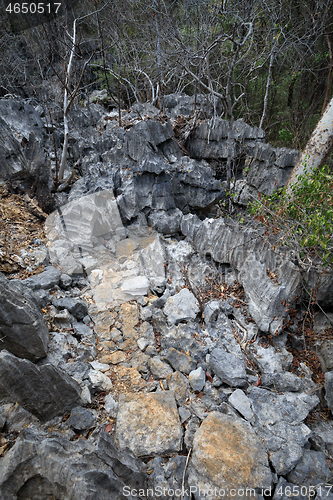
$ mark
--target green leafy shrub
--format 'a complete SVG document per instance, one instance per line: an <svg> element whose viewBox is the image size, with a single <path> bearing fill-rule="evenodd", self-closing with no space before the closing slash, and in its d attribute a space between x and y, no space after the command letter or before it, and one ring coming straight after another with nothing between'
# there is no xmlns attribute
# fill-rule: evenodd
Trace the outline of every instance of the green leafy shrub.
<svg viewBox="0 0 333 500"><path fill-rule="evenodd" d="M268 228L271 234L275 235L279 244L292 248L298 255L301 264L306 262L312 264L314 260L318 261L323 265L333 267L333 177L330 173L328 167L324 166L312 173L307 172L297 177L297 182L292 186L292 195L287 195L285 187L268 196L261 196L259 200L251 202L248 207L249 213Z"/></svg>

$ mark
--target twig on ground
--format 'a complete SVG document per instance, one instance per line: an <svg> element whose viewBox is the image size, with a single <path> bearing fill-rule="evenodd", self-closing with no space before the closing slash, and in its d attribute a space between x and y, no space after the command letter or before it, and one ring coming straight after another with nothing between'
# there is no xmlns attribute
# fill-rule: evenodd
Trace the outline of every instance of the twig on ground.
<svg viewBox="0 0 333 500"><path fill-rule="evenodd" d="M191 447L188 453L184 470L183 475L182 482L182 486L181 493L182 491L181 498L183 500L184 496L184 491L185 479L186 471L190 456L192 449Z"/></svg>

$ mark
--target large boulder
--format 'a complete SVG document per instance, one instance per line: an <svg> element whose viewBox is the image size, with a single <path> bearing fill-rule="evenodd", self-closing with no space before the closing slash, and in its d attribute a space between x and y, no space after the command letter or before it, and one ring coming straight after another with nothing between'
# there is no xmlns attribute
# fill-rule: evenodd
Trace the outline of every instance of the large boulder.
<svg viewBox="0 0 333 500"><path fill-rule="evenodd" d="M215 118L213 125L208 121L203 121L199 123L189 138L185 145L191 157L209 159L226 159L230 153L230 149L228 142L229 122L220 118ZM258 141L262 142L265 138L265 134L263 130L256 127L252 128L241 119L235 121L231 133L233 141L231 148L232 157L235 158L243 146L245 141Z"/></svg>
<svg viewBox="0 0 333 500"><path fill-rule="evenodd" d="M247 394L250 400L255 420L254 425L258 436L265 445L269 452L271 462L277 474L281 475L285 475L293 469L301 459L303 455L304 448L312 434L311 430L302 422L308 414L319 402L319 398L313 394L287 392L284 394L277 394L261 388L252 387Z"/></svg>
<svg viewBox="0 0 333 500"><path fill-rule="evenodd" d="M256 143L254 147L249 149L246 160L249 170L246 176L246 180L247 184L255 188L261 193L266 195L271 194L278 189L284 186L288 179L299 157L299 151L285 148L273 148L270 144Z"/></svg>
<svg viewBox="0 0 333 500"><path fill-rule="evenodd" d="M146 456L172 454L179 452L181 448L182 438L182 430L176 405L175 398L172 392L166 391L161 393L141 394L127 394L120 396L118 410L115 439L117 445L120 450L126 450L127 447L136 457Z"/></svg>
<svg viewBox="0 0 333 500"><path fill-rule="evenodd" d="M0 401L18 402L23 408L29 411L36 416L42 421L47 421L59 415L62 415L81 403L81 390L79 384L64 372L48 364L39 367L27 360L20 359L4 350L0 354Z"/></svg>
<svg viewBox="0 0 333 500"><path fill-rule="evenodd" d="M201 222L198 217L191 215L185 215L182 219L181 230L184 235L189 237L195 250L201 254L209 254L215 262L227 263L239 271L238 280L242 284L249 303L249 310L254 320L262 331L274 333L282 327L283 321L287 314L283 303L293 300L298 293L302 277L299 269L291 261L287 255L272 250L266 242L266 238L257 231L248 228L244 229L239 225L230 223L222 218L218 219L207 219ZM268 271L275 272L276 279L271 278Z"/></svg>
<svg viewBox="0 0 333 500"><path fill-rule="evenodd" d="M17 98L13 99L2 98L4 99L0 99L0 115L9 128L19 140L25 139L27 142L31 133L40 141L45 137L46 133L42 119L36 111L33 106Z"/></svg>
<svg viewBox="0 0 333 500"><path fill-rule="evenodd" d="M97 264L93 250L97 246L105 243L105 238L109 239L116 235L118 239L124 238L125 233L114 196L113 191L109 189L85 196L67 204L49 216L45 225L45 230L48 241L47 245L53 262L61 267L63 271L73 275L83 273L83 269L87 270L94 269Z"/></svg>
<svg viewBox="0 0 333 500"><path fill-rule="evenodd" d="M175 93L164 96L164 103L166 114L172 118L176 118L180 115L187 116L193 115L196 110L201 110L201 116L205 118L210 118L214 113L214 103L216 112L219 116L222 112L222 104L220 99L202 94L189 96L189 95L181 93ZM212 101L215 100L215 103Z"/></svg>
<svg viewBox="0 0 333 500"><path fill-rule="evenodd" d="M32 106L18 99L0 99L0 159L1 167L0 180L5 181L17 178L26 178L34 174L34 159L37 158L40 151L40 145L46 134L43 122L38 114Z"/></svg>
<svg viewBox="0 0 333 500"><path fill-rule="evenodd" d="M0 152L1 174L0 180L5 181L13 178L14 177L18 177L28 172L28 163L18 140L14 136L12 132L8 127L7 123L0 117Z"/></svg>
<svg viewBox="0 0 333 500"><path fill-rule="evenodd" d="M225 496L229 497L228 492L237 500L244 498L244 492L252 490L251 498L256 498L255 492L261 492L263 488L271 488L273 481L272 475L269 465L267 452L264 446L249 424L242 419L214 411L209 414L195 434L193 444L193 450L189 468L188 482L195 499L200 500L207 498L211 500L217 500Z"/></svg>
<svg viewBox="0 0 333 500"><path fill-rule="evenodd" d="M49 332L41 310L31 296L31 291L27 287L17 280L8 280L0 273L0 350L4 349L21 358L26 358L32 361L35 361L46 356L49 337Z"/></svg>
<svg viewBox="0 0 333 500"><path fill-rule="evenodd" d="M80 439L74 442L68 440L61 436L46 438L30 430L24 430L13 447L2 460L0 474L0 497L7 500L16 500L20 498L39 500L49 498L57 498L57 500L88 500L94 498L101 500L122 500L125 496L131 500L138 498L129 492L146 487L147 477L144 472L145 468L144 463L125 452L120 452L115 446L111 437L103 431L100 434L96 446L87 440Z"/></svg>

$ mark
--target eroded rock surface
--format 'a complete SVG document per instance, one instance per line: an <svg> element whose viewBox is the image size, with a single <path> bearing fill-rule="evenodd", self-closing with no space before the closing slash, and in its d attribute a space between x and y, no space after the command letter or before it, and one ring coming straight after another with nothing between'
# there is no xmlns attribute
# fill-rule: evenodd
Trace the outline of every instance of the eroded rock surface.
<svg viewBox="0 0 333 500"><path fill-rule="evenodd" d="M0 349L5 349L17 356L35 361L46 356L49 338L49 334L46 323L40 310L35 301L31 297L30 289L17 280L13 281L8 280L2 275L0 275L0 337L1 335Z"/></svg>
<svg viewBox="0 0 333 500"><path fill-rule="evenodd" d="M134 455L138 457L145 456L171 454L180 452L183 433L181 427L178 413L173 393L167 392L137 395L124 395L120 397L119 402L115 440L120 450L130 449Z"/></svg>
<svg viewBox="0 0 333 500"><path fill-rule="evenodd" d="M70 377L60 370L50 365L46 365L38 367L28 360L20 359L4 350L0 354L0 396L1 400L17 401L22 406L36 416L42 421L47 421L58 415L62 415L69 410L81 402L80 391L79 385Z"/></svg>
<svg viewBox="0 0 333 500"><path fill-rule="evenodd" d="M22 498L99 499L138 498L140 488L171 488L168 494L154 496L177 500L176 491L184 485L184 498L197 498L269 498L275 487L310 483L315 477L325 482L328 472L324 456L332 458L331 420L317 422L319 397L331 407L332 391L329 323L315 321L316 337L327 336L316 345L326 380L325 394L311 378L311 369L298 359L297 349L303 350L305 340L296 335L306 312L301 301L289 318L286 304L300 292L301 274L290 255L271 247L257 227L245 227L230 218L214 219L217 200L223 200L225 185L223 168L230 139L234 153L247 167L236 179L236 202L243 206L251 196L271 192L286 181L299 153L265 144L263 132L237 119L231 131L228 123L219 118L210 123L204 118L220 105L197 95L200 108L194 119L181 117L171 121L150 104L138 104L120 113L125 127L118 126L117 111L107 111L97 103L71 108L68 166L77 161L81 177L67 192L57 193L58 208L46 222L47 249L41 243L35 262L47 266L43 272L25 279L30 301L41 307L50 331L48 342L36 364L3 351L0 355L0 497L11 500ZM10 169L23 176L23 170L33 168L32 154L47 137L36 121L37 137L29 137L25 156L11 134L29 129L33 121L26 115L20 125L18 109L14 106L6 124L0 150L7 174ZM319 275L311 270L305 278L308 287L318 286L317 299L323 308L332 303L332 274ZM189 116L194 102L191 96L165 96L166 112L175 119L179 112ZM15 295L13 305L23 302L19 281L9 281ZM179 135L181 127L192 127L199 116L199 121L187 140ZM57 141L61 125L52 107ZM11 311L11 324L16 324L15 311ZM28 108L20 107L19 112L29 114ZM223 488L225 493L210 491L214 488ZM184 146L193 158L184 155ZM318 489L317 498L324 498Z"/></svg>
<svg viewBox="0 0 333 500"><path fill-rule="evenodd" d="M235 498L242 498L241 490L249 488L260 491L271 486L273 481L272 475L268 462L268 456L265 448L252 429L250 425L240 418L236 419L218 412L211 412L201 425L194 436L192 457L190 462L189 485L198 489L193 493L196 500L206 498L199 491L215 490L217 494L209 495L210 500L217 500L222 496L217 492L224 490L230 492L230 488L236 490ZM249 498L256 498L254 492Z"/></svg>

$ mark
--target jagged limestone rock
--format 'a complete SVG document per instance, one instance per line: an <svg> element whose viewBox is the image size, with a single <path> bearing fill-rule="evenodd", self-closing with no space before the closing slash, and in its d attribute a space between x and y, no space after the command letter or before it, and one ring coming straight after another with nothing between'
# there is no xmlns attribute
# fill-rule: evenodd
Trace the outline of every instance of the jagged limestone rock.
<svg viewBox="0 0 333 500"><path fill-rule="evenodd" d="M31 292L28 287L23 284L18 280L8 280L0 273L0 349L6 349L13 354L22 358L26 358L32 361L36 361L46 355L49 338L48 328L41 312L35 301L31 296Z"/></svg>

